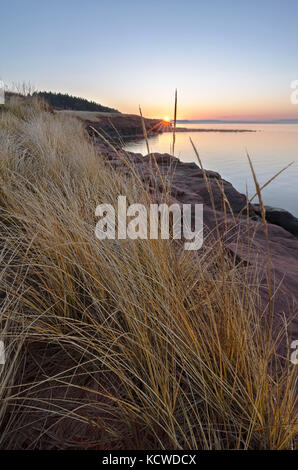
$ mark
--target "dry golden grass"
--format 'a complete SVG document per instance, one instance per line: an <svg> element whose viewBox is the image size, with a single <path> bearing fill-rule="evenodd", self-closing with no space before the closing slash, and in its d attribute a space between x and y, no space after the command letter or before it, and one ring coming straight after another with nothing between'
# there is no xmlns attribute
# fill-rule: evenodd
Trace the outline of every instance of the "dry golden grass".
<svg viewBox="0 0 298 470"><path fill-rule="evenodd" d="M5 342L7 359L1 373L0 444L2 448L19 449L23 448L166 449L294 449L297 430L296 386L298 369L287 360L282 361L276 353L278 339L272 337L270 326L263 322L260 308L257 273L253 273L229 257L222 242L206 242L204 248L197 253L184 251L180 243L166 240L100 241L94 237L95 207L102 202L116 204L117 195L127 195L129 203L138 202L147 205L150 198L134 178L128 178L104 162L78 120L62 113L50 114L38 101L13 103L0 114L0 237L1 243L0 306L1 334Z"/></svg>

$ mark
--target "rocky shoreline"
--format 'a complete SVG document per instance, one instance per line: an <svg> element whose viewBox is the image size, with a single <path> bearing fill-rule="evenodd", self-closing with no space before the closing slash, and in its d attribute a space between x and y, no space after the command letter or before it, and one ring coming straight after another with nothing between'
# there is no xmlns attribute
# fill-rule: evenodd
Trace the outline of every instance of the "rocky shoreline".
<svg viewBox="0 0 298 470"><path fill-rule="evenodd" d="M177 158L168 154L163 154L155 153L155 158L158 164L168 171L171 168L176 170L174 174L174 181L177 181L177 186L174 186L174 193L176 188L180 197L186 193L181 186L181 178L186 178L190 175L191 179L187 186L188 190L192 188L192 183L196 177L203 178L202 172L196 163L188 163L182 162ZM285 209L270 206L266 204L266 219L268 223L276 225L284 229L295 236L298 236L298 219ZM236 215L242 210L246 203L246 199L244 195L235 190L232 184L223 179L217 172L206 170L206 173L209 179L216 179L221 182L225 193L228 197L229 202L233 211ZM130 157L134 164L139 167L142 166L142 173L145 179L148 171L148 165L144 162L148 161L148 155L144 156L140 153L123 151L118 144L116 147L118 152L122 153L124 158ZM118 157L108 144L98 140L97 145L103 155L114 165L122 165ZM250 216L256 219L261 217L260 204L249 204ZM218 199L216 195L220 196L215 186L212 189L215 196L215 202L217 210L222 210L218 205ZM209 199L210 204L210 198L205 193L205 198ZM127 171L126 167L123 165L123 171ZM186 186L183 180L182 187Z"/></svg>
<svg viewBox="0 0 298 470"><path fill-rule="evenodd" d="M139 115L134 115L118 113L83 112L68 111L61 111L80 118L90 133L90 126L96 129L110 141L117 144L121 144L121 143L144 138L144 131L142 121ZM173 132L172 123L157 119L144 118L143 120L147 135L150 137L163 133ZM256 132L255 130L243 129L230 129L208 128L198 128L194 129L185 127L177 127L175 131L177 133L183 133L187 132L196 133L216 132L221 133L239 133Z"/></svg>
<svg viewBox="0 0 298 470"><path fill-rule="evenodd" d="M226 238L228 249L242 263L251 266L252 270L258 269L258 276L266 282L268 261L267 254L267 246L263 223L260 214L260 207L256 204L248 204L248 215L246 196L238 192L230 182L223 180L218 172L205 170L209 183L207 188L203 172L196 163L184 163L177 158L168 154L154 154L154 163L150 162L150 156L124 151L119 147L116 152L105 143L96 138L96 145L100 153L110 165L129 175L132 171L123 163L122 158L127 159L137 173L144 184L153 186L152 175L152 167L154 174L154 186L162 196L163 186L159 174L167 183L171 182L171 202L181 204L204 204L204 236L214 233L218 227L224 232L230 234ZM284 321L292 318L291 333L294 339L298 337L298 323L296 317L298 313L298 219L288 212L281 209L267 207L267 215L269 239L271 277L273 281L274 301L274 326L276 331L284 327ZM268 292L265 287L260 289L262 301L265 309L268 301Z"/></svg>
<svg viewBox="0 0 298 470"><path fill-rule="evenodd" d="M265 205L266 215L266 219L270 224L274 224L279 226L283 228L298 238L298 218L294 216L289 212L284 209ZM261 216L261 210L259 204L253 204L253 207L257 215Z"/></svg>

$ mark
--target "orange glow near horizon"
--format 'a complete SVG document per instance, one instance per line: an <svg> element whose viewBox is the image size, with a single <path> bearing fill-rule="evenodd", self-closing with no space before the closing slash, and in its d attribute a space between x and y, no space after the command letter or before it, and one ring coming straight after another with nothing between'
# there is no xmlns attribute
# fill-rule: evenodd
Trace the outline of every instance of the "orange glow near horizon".
<svg viewBox="0 0 298 470"><path fill-rule="evenodd" d="M282 92L278 91L275 93L271 88L263 93L256 89L250 89L246 97L243 92L236 89L232 90L227 90L223 93L211 91L206 85L204 91L196 92L182 89L178 94L177 120L259 120L298 119L298 106L294 106L290 101L290 86L285 88ZM135 102L141 103L143 116L147 118L154 118L166 122L170 122L173 115L174 105L173 93L165 96L157 89L154 95L146 96L146 93L140 93L138 97L133 99L129 99L121 94L110 96L104 98L92 94L85 97L100 103L103 102L123 113L139 115L138 105Z"/></svg>
<svg viewBox="0 0 298 470"><path fill-rule="evenodd" d="M251 106L245 108L241 106L227 107L219 106L199 107L181 106L179 110L179 102L178 107L177 120L249 120L258 120L291 119L298 119L298 106L282 107L264 106L263 108L255 109ZM169 116L165 115L161 108L147 106L143 106L143 113L144 117L149 118L159 119L165 123L170 123L171 119ZM130 106L119 107L121 112L129 114L138 114L138 110Z"/></svg>
<svg viewBox="0 0 298 470"><path fill-rule="evenodd" d="M178 99L177 120L263 120L286 119L298 119L298 106L294 106L290 103L289 94L282 97L278 96L271 100L268 96L261 99L257 96L252 96L248 99L231 95L230 99L217 97L216 98L203 96L193 100L181 93L182 97L178 95ZM142 109L144 117L160 119L165 122L171 122L172 109L175 105L169 101L165 104L159 96L154 101L152 98L150 103L143 98ZM138 114L138 108L131 102L119 99L119 103L108 103L117 108L124 113Z"/></svg>
<svg viewBox="0 0 298 470"><path fill-rule="evenodd" d="M188 108L184 108L178 109L177 120L248 120L258 120L291 119L298 119L298 105L295 109L294 107L289 109L286 108L278 110L265 108L256 110L250 109L246 110L237 108L231 109L201 109L198 113L198 108L194 109ZM151 118L160 119L165 123L170 123L171 120L167 115L161 119L162 114L163 116L162 110L148 108L144 113L144 117Z"/></svg>

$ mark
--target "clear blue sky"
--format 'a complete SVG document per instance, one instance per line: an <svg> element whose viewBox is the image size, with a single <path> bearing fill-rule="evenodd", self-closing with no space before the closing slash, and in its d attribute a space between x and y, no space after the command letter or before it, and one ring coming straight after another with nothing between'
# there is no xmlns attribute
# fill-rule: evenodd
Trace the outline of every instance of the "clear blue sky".
<svg viewBox="0 0 298 470"><path fill-rule="evenodd" d="M142 105L144 114L159 117L171 114L174 90L178 88L180 108L180 118L249 118L298 117L298 107L290 104L290 82L298 78L298 0L292 0L195 0L173 1L141 0L102 0L42 1L29 0L23 1L1 2L0 33L1 47L0 77L5 83L29 81L39 89L65 92L93 99L103 104L118 108L124 112L138 112L138 104Z"/></svg>

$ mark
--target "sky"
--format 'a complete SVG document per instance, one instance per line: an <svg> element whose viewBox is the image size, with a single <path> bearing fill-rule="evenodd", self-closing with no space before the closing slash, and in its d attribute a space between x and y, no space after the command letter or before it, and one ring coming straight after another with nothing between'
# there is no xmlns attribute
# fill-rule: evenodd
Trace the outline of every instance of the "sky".
<svg viewBox="0 0 298 470"><path fill-rule="evenodd" d="M138 113L139 104L145 116L161 118L165 116L173 117L174 91L178 89L178 119L201 119L252 120L298 118L298 106L290 103L291 82L298 79L298 0L186 0L182 1L132 0L52 0L48 2L32 0L7 2L0 0L0 37L1 43L0 78L5 84L29 82L38 90L58 91L84 97L127 113Z"/></svg>

